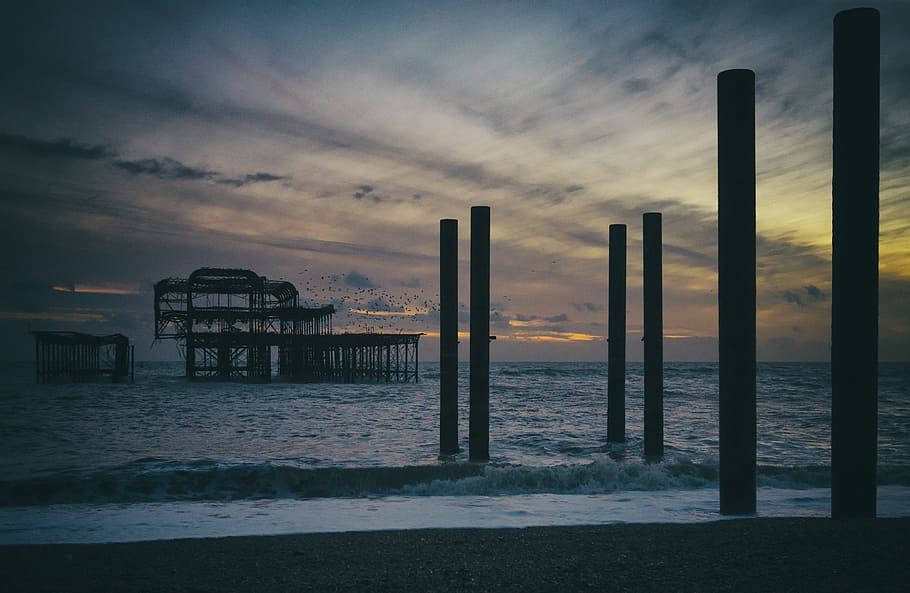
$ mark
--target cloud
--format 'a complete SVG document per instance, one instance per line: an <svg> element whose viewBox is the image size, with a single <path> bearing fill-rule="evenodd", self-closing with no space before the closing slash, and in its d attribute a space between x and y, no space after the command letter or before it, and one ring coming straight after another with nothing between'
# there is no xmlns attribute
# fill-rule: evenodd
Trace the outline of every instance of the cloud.
<svg viewBox="0 0 910 593"><path fill-rule="evenodd" d="M344 277L344 284L356 288L377 288L376 284L369 280L369 278L363 274L352 270Z"/></svg>
<svg viewBox="0 0 910 593"><path fill-rule="evenodd" d="M6 146L16 149L33 156L52 158L56 157L95 160L105 159L115 156L115 151L107 145L96 145L83 143L67 138L59 138L51 141L36 139L14 134L0 133L0 146Z"/></svg>
<svg viewBox="0 0 910 593"><path fill-rule="evenodd" d="M804 287L809 297L815 300L823 300L827 297L819 288L813 285L809 285Z"/></svg>
<svg viewBox="0 0 910 593"><path fill-rule="evenodd" d="M808 285L798 290L786 290L782 295L785 301L789 303L795 304L800 307L804 307L814 302L826 300L826 296L823 291L814 285Z"/></svg>
<svg viewBox="0 0 910 593"><path fill-rule="evenodd" d="M282 180L290 179L290 176L282 176L264 172L257 172L253 174L248 174L241 178L229 178L221 179L217 181L220 184L232 185L236 187L240 187L251 184L260 183L265 183Z"/></svg>
<svg viewBox="0 0 910 593"><path fill-rule="evenodd" d="M590 302L586 302L582 303L569 303L576 311L581 312L598 312L602 311L604 307L601 305Z"/></svg>
<svg viewBox="0 0 910 593"><path fill-rule="evenodd" d="M370 185L360 185L357 189L353 195L354 199L361 200L366 197L370 197L375 203L377 203L385 199L384 197L374 193L374 187Z"/></svg>
<svg viewBox="0 0 910 593"><path fill-rule="evenodd" d="M148 175L163 179L188 180L211 179L219 174L215 171L188 166L172 158L165 157L160 159L150 158L130 161L122 160L113 161L114 166L134 175Z"/></svg>
<svg viewBox="0 0 910 593"><path fill-rule="evenodd" d="M516 314L514 318L508 320L508 325L515 327L534 327L536 328L548 326L550 324L558 324L570 321L566 313L562 313L554 316L544 316Z"/></svg>
<svg viewBox="0 0 910 593"><path fill-rule="evenodd" d="M804 304L799 293L790 290L783 292L783 297L786 302L795 304L801 307L805 305Z"/></svg>
<svg viewBox="0 0 910 593"><path fill-rule="evenodd" d="M130 160L117 160L118 153L108 145L84 143L70 138L61 138L50 141L32 138L20 135L0 133L0 147L6 146L20 151L28 155L43 158L65 158L91 160L112 160L114 167L135 175L149 175L162 179L191 180L205 180L214 179L219 175L217 171L188 166L175 159L167 157ZM228 178L218 179L216 183L238 187L255 183L264 183L288 179L290 177L264 172L257 172L238 178Z"/></svg>
<svg viewBox="0 0 910 593"><path fill-rule="evenodd" d="M381 296L371 300L364 305L363 309L370 312L389 312L404 313L405 309L403 306L391 304L385 296Z"/></svg>

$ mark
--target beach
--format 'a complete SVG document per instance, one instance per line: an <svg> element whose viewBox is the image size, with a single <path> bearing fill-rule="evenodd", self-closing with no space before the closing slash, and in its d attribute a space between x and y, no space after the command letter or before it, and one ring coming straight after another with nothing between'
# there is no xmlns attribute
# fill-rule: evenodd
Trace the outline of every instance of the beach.
<svg viewBox="0 0 910 593"><path fill-rule="evenodd" d="M869 592L905 591L910 579L910 564L906 560L910 518L846 521L803 517L799 519L742 519L683 525L649 524L501 529L414 530L169 540L106 544L9 545L0 547L0 567L4 576L4 589L11 592L68 591L255 591L259 592L312 591L598 591L665 592L678 591Z"/></svg>

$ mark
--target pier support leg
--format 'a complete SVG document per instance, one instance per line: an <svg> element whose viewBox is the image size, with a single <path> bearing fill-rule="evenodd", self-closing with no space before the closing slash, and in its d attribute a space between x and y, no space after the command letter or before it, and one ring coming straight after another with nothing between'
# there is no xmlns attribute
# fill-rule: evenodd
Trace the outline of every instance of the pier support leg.
<svg viewBox="0 0 910 593"><path fill-rule="evenodd" d="M479 461L489 461L489 352L490 330L490 208L486 206L475 206L471 208L470 315L470 364L469 459Z"/></svg>
<svg viewBox="0 0 910 593"><path fill-rule="evenodd" d="M625 224L613 224L609 226L608 299L608 405L607 414L608 418L607 435L608 442L625 442L625 380L626 322L626 250L627 228Z"/></svg>
<svg viewBox="0 0 910 593"><path fill-rule="evenodd" d="M185 338L185 370L186 378L191 380L195 378L195 340L192 332L188 331Z"/></svg>
<svg viewBox="0 0 910 593"><path fill-rule="evenodd" d="M753 71L740 69L720 72L717 83L718 151L718 234L719 386L720 510L722 514L754 514L756 509L756 306L755 189L755 79Z"/></svg>
<svg viewBox="0 0 910 593"><path fill-rule="evenodd" d="M661 458L664 452L663 387L663 329L662 306L662 216L657 211L643 214L643 328L644 350L644 455L650 458Z"/></svg>
<svg viewBox="0 0 910 593"><path fill-rule="evenodd" d="M458 377L458 263L457 259L458 221L453 219L442 219L440 223L440 455L458 453Z"/></svg>
<svg viewBox="0 0 910 593"><path fill-rule="evenodd" d="M878 324L879 149L880 19L877 9L861 8L838 13L834 20L833 191L832 284L832 348L831 352L832 382L832 518L875 517L876 511Z"/></svg>

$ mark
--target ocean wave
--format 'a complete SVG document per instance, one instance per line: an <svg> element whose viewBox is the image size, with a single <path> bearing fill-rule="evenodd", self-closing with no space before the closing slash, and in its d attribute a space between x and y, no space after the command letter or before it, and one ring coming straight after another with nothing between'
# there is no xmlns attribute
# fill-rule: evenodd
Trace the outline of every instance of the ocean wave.
<svg viewBox="0 0 910 593"><path fill-rule="evenodd" d="M718 467L716 461L698 462L678 458L654 464L606 458L591 463L536 467L501 464L446 463L397 467L343 467L309 468L268 464L226 464L213 461L171 462L148 458L86 475L68 473L18 480L0 481L0 506L22 506L85 503L91 504L207 500L223 500L381 497L394 495L415 496L493 496L539 493L576 494L599 494L623 491L688 490L718 486ZM830 486L830 466L785 467L759 466L757 472L758 487L801 489ZM884 466L878 468L878 484L910 486L910 466Z"/></svg>

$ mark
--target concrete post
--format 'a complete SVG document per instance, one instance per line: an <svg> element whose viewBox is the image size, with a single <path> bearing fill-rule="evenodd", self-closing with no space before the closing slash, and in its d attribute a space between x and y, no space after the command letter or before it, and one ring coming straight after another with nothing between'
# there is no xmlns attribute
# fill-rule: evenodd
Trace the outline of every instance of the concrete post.
<svg viewBox="0 0 910 593"><path fill-rule="evenodd" d="M470 315L470 397L469 420L469 459L479 461L489 460L489 352L490 330L490 206L475 206L471 208Z"/></svg>
<svg viewBox="0 0 910 593"><path fill-rule="evenodd" d="M626 246L627 228L625 224L611 224L609 228L609 249L608 272L609 276L608 303L608 414L607 438L608 442L625 442L625 380L626 286Z"/></svg>
<svg viewBox="0 0 910 593"><path fill-rule="evenodd" d="M832 330L832 518L875 517L876 511L878 324L879 147L880 19L878 11L869 7L839 12L834 18L833 173Z"/></svg>
<svg viewBox="0 0 910 593"><path fill-rule="evenodd" d="M453 219L442 219L440 223L440 455L446 455L458 452L458 310L458 221Z"/></svg>
<svg viewBox="0 0 910 593"><path fill-rule="evenodd" d="M658 211L643 214L643 329L644 351L644 453L646 457L661 458L664 452L663 389L663 328L662 305L662 216Z"/></svg>
<svg viewBox="0 0 910 593"><path fill-rule="evenodd" d="M729 70L719 73L717 82L718 138L718 276L720 392L719 398L720 508L722 514L753 514L756 509L756 324L755 171L755 75L751 70Z"/></svg>

